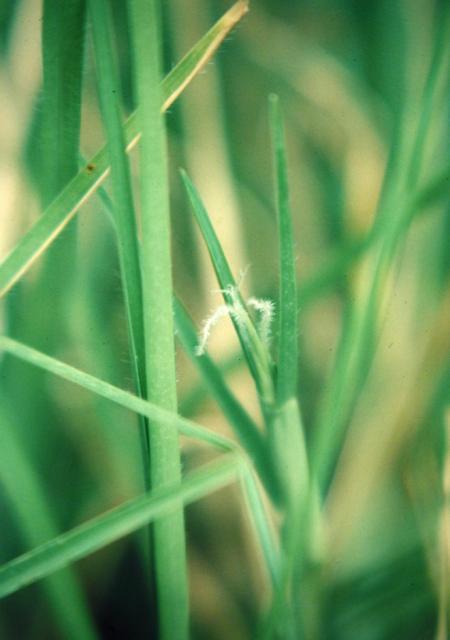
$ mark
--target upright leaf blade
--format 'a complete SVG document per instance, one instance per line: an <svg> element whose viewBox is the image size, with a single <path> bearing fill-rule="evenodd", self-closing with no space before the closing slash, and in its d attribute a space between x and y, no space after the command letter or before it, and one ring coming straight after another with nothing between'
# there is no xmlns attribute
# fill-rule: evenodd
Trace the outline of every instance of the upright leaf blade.
<svg viewBox="0 0 450 640"><path fill-rule="evenodd" d="M277 396L277 402L280 407L289 399L297 396L298 364L297 289L293 232L289 198L286 156L283 126L278 97L273 94L270 98L270 117L273 152L274 173L276 188L276 203L278 223L280 272L279 281L279 300L278 347Z"/></svg>
<svg viewBox="0 0 450 640"><path fill-rule="evenodd" d="M46 206L77 172L81 117L82 72L84 59L85 19L85 0L68 0L62 3L57 0L44 0L43 7L42 31L43 85L43 102L41 144L42 156L40 160L42 200Z"/></svg>
<svg viewBox="0 0 450 640"><path fill-rule="evenodd" d="M107 136L107 148L111 166L113 201L113 208L118 238L119 257L129 322L132 350L141 384L145 381L143 362L139 363L139 355L143 359L144 344L142 320L142 299L137 228L135 217L129 166L125 150L125 139L122 127L119 97L120 93L120 84L118 72L115 66L113 48L111 40L111 19L108 5L105 0L89 0L97 75L97 81L102 114Z"/></svg>
<svg viewBox="0 0 450 640"><path fill-rule="evenodd" d="M41 204L45 208L77 172L80 138L86 13L84 0L71 0L61 3L56 0L43 0L41 21L42 87L40 108L36 120L39 124L33 142L34 150L28 168L36 180L37 192ZM26 456L33 448L29 432L26 439L27 449L23 452L19 436L21 423L27 426L40 412L44 415L48 405L48 394L38 378L33 377L24 383L35 402L26 405L24 413L15 420L16 413L8 410L9 401L4 398L0 439L3 453L1 476L27 544L33 546L58 533L58 520L49 505L41 480ZM67 326L64 321L74 281L73 263L76 251L76 228L73 224L66 232L62 242L54 245L44 261L43 268L25 296L18 296L16 316L12 318L12 331L36 343L56 346L62 344L67 334ZM52 577L42 585L59 635L96 638L97 634L85 596L75 575L70 570ZM59 433L40 447L38 457L43 461L51 449L63 455L64 440ZM11 368L11 380L15 376Z"/></svg>
<svg viewBox="0 0 450 640"><path fill-rule="evenodd" d="M114 61L114 54L111 38L111 19L109 7L105 0L89 0L97 73L97 79L101 109L108 142L108 153L111 165L113 200L113 208L120 266L128 325L129 340L135 384L139 396L145 397L146 389L145 361L144 354L145 344L144 340L141 273L137 229L131 183L130 170L126 153L119 98L120 92L119 74ZM144 486L150 489L149 444L148 424L140 415L140 440L142 453Z"/></svg>
<svg viewBox="0 0 450 640"><path fill-rule="evenodd" d="M132 0L129 5L134 59L134 78L139 106L138 119L142 134L140 147L139 186L141 203L142 250L141 255L145 347L146 389L148 399L164 409L176 411L177 401L174 334L172 300L172 265L170 241L170 217L167 146L165 124L160 112L161 94L159 85L161 69L161 33L159 0ZM189 634L189 608L184 513L181 507L153 524L154 563L159 634L162 640L185 640ZM150 476L152 489L163 488L181 479L181 464L178 431L154 422L149 431Z"/></svg>
<svg viewBox="0 0 450 640"><path fill-rule="evenodd" d="M277 380L276 389L276 415L271 425L270 438L274 458L283 484L286 505L285 526L283 534L284 560L272 606L272 611L276 620L279 604L282 615L279 621L284 623L285 611L284 601L289 580L295 571L299 571L305 551L302 542L307 539L308 521L308 505L310 498L310 489L308 459L300 411L297 399L298 359L297 290L293 232L289 199L288 177L283 125L278 97L272 95L269 102L276 198L279 244L279 303Z"/></svg>
<svg viewBox="0 0 450 640"><path fill-rule="evenodd" d="M271 371L271 365L267 351L248 317L244 302L237 288L235 281L219 240L216 234L207 211L194 185L185 171L181 169L181 176L185 187L195 216L211 258L211 261L221 288L223 297L227 305L231 308L238 301L243 313L248 321L244 323L237 320L233 314L230 315L247 362L255 382L263 408L263 410L271 406L273 399L273 393Z"/></svg>

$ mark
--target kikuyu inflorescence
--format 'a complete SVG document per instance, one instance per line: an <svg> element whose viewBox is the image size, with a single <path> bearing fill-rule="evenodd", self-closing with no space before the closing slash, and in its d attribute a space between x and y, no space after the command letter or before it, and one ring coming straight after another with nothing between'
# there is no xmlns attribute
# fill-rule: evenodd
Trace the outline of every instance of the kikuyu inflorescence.
<svg viewBox="0 0 450 640"><path fill-rule="evenodd" d="M214 309L210 315L204 320L202 329L199 335L199 342L195 351L197 356L202 356L205 352L207 344L213 328L218 324L221 319L228 316L235 320L236 323L245 329L245 324L251 320L247 311L238 293L238 288L234 285L230 285L224 290L219 290L221 293L225 293L232 302L223 304ZM275 307L273 301L266 299L262 299L251 297L244 303L249 307L255 309L259 315L259 319L255 324L257 331L262 343L269 349L271 336L271 327L274 315Z"/></svg>

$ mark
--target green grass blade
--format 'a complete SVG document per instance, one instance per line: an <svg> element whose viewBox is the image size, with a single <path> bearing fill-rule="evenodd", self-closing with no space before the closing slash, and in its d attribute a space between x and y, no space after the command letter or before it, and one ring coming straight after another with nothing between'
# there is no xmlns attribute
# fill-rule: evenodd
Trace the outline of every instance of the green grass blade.
<svg viewBox="0 0 450 640"><path fill-rule="evenodd" d="M308 469L303 428L297 401L298 361L298 350L297 289L293 232L289 198L289 192L283 122L278 97L273 95L269 101L276 197L279 243L279 297L278 352L276 395L278 415L271 428L271 443L276 461L285 483L285 490L292 508L297 508L299 499L305 500L308 483Z"/></svg>
<svg viewBox="0 0 450 640"><path fill-rule="evenodd" d="M84 0L71 0L61 3L56 0L45 0L43 4L42 29L42 72L43 78L42 109L39 113L40 128L38 132L34 168L37 178L38 193L42 206L46 207L77 173L81 122L82 83L85 52L85 25L86 13ZM39 307L39 323L34 322L26 331L35 333L38 341L42 341L44 332L46 342L51 341L55 346L66 338L65 312L67 307L74 275L73 266L76 254L77 234L75 225L71 225L64 235L63 241L53 246L47 256L28 302L29 317L34 317L33 305Z"/></svg>
<svg viewBox="0 0 450 640"><path fill-rule="evenodd" d="M119 99L120 91L120 83L118 71L114 62L114 54L111 39L111 18L108 5L105 0L89 0L89 8L91 17L100 104L108 141L108 155L110 160L113 198L113 208L118 238L119 257L129 322L132 350L136 368L141 385L145 382L144 362L137 359L144 351L144 342L142 320L142 300L137 227L135 217L129 166L125 150L125 143Z"/></svg>
<svg viewBox="0 0 450 640"><path fill-rule="evenodd" d="M283 125L278 97L273 95L270 99L270 119L272 139L274 172L276 188L276 206L278 219L280 274L278 346L277 394L277 402L281 407L289 398L297 396L298 366L297 289L293 232L289 200L289 192L286 156Z"/></svg>
<svg viewBox="0 0 450 640"><path fill-rule="evenodd" d="M12 510L19 523L21 533L27 545L31 548L58 535L58 527L44 494L39 477L29 460L17 435L10 413L6 408L7 400L2 397L0 413L0 483L12 505ZM61 632L66 637L74 636L89 639L97 637L92 625L84 596L76 579L69 569L48 577L42 584L42 588L45 593Z"/></svg>
<svg viewBox="0 0 450 640"><path fill-rule="evenodd" d="M305 553L302 543L311 524L306 516L309 497L309 476L308 461L303 428L297 397L298 369L298 317L297 288L293 230L289 199L289 190L283 121L278 96L272 95L269 100L269 107L279 243L279 293L278 348L276 398L278 413L271 426L270 436L273 454L283 481L287 507L283 538L284 561L274 595L273 608L277 628L288 620L288 629L291 612L286 606L285 596L288 585L288 577L300 570L303 558L297 549Z"/></svg>
<svg viewBox="0 0 450 640"><path fill-rule="evenodd" d="M262 553L271 582L274 588L278 587L280 575L280 556L262 499L260 493L257 483L250 468L245 467L242 476L242 482L244 495L246 499L249 512Z"/></svg>
<svg viewBox="0 0 450 640"><path fill-rule="evenodd" d="M212 225L208 214L196 188L185 171L181 169L181 176L192 207L192 209L200 229L211 257L212 263L220 286L225 290L229 287L236 287L236 282L233 275L218 238ZM224 299L231 304L232 300L229 297Z"/></svg>
<svg viewBox="0 0 450 640"><path fill-rule="evenodd" d="M111 38L111 21L110 8L105 0L89 1L97 71L97 79L101 109L108 142L108 153L111 164L114 226L117 238L118 251L128 324L129 338L135 383L138 395L144 397L146 392L145 360L144 353L145 348L142 309L142 289L138 237L131 183L130 169L125 149L125 143L119 97L120 93L120 78L114 59L114 54ZM144 487L150 490L149 442L148 425L140 415L140 436L143 464ZM109 205L104 193L101 197ZM105 192L101 186L100 191Z"/></svg>
<svg viewBox="0 0 450 640"><path fill-rule="evenodd" d="M174 310L177 335L184 349L200 373L211 394L215 398L236 434L241 444L251 458L260 477L266 489L276 503L280 501L278 482L268 453L266 444L256 425L241 404L230 390L220 370L206 353L200 356L196 355L196 348L198 341L198 337L191 320L182 304L175 297L174 302Z"/></svg>
<svg viewBox="0 0 450 640"><path fill-rule="evenodd" d="M208 250L217 278L222 290L223 297L227 305L233 306L237 299L242 310L243 321L239 321L231 314L231 318L247 362L255 382L263 407L269 407L273 402L273 388L269 356L250 320L247 313L244 302L236 286L236 282L233 276L227 260L204 205L195 187L185 171L181 169L181 176L185 187L196 219Z"/></svg>
<svg viewBox="0 0 450 640"><path fill-rule="evenodd" d="M61 4L58 0L45 0L43 4L42 34L43 81L42 146L40 187L43 201L46 206L77 172L81 114L82 73L83 68L84 46L85 4L83 0L69 0Z"/></svg>
<svg viewBox="0 0 450 640"><path fill-rule="evenodd" d="M141 132L139 178L141 209L142 247L141 258L144 326L145 330L145 359L148 400L172 412L177 410L174 332L172 301L172 264L170 242L170 216L167 147L165 124L160 111L161 97L160 93L161 49L160 5L158 0L131 0L129 5L134 61L134 78L139 107L138 117ZM181 507L153 524L153 534L155 577L159 635L164 640L183 640L189 636L189 608L184 513ZM178 430L154 422L150 425L149 438L151 486L155 490L177 482L182 478Z"/></svg>
<svg viewBox="0 0 450 640"><path fill-rule="evenodd" d="M109 160L106 146L100 150L72 180L47 208L39 219L24 236L0 264L0 296L4 295L54 240L83 205L102 183L109 173ZM163 81L161 89L163 110L167 109L186 86L206 64L229 32L245 12L245 3L238 2L204 35ZM123 125L128 152L137 144L140 134L137 124L137 114L133 113Z"/></svg>
<svg viewBox="0 0 450 640"><path fill-rule="evenodd" d="M242 461L234 455L227 457L204 467L186 477L180 484L168 486L130 501L48 542L0 567L0 597L4 597L73 563L118 540L131 533L179 508L179 504L189 504L233 482L239 473Z"/></svg>
<svg viewBox="0 0 450 640"><path fill-rule="evenodd" d="M37 132L37 148L35 169L38 180L38 194L43 207L47 206L58 193L77 173L80 137L86 12L84 0L71 0L61 3L56 0L44 0L42 11L42 104L39 113L40 128ZM76 229L73 224L67 231L62 242L52 247L52 251L48 253L41 272L24 306L26 317L32 321L17 329L40 343L44 340L48 345L61 343L66 335L65 313L73 283L73 264L76 252ZM33 477L33 472L12 433L8 433L8 425L4 425L2 448L7 447L9 460L2 465L3 482L11 464L15 465L15 489L10 476L9 494L16 497L14 505L21 522L21 527L29 545L33 546L57 534L58 530L40 487L39 477ZM67 571L43 583L62 636L97 637L87 604L75 577ZM30 385L29 392L45 402L45 390L38 386Z"/></svg>
<svg viewBox="0 0 450 640"><path fill-rule="evenodd" d="M182 434L215 446L226 451L237 448L235 444L228 439L204 428L191 421L181 417L177 414L167 410L101 380L7 337L0 335L0 349L13 355L25 361L86 389L117 404L159 423L170 429L178 429Z"/></svg>

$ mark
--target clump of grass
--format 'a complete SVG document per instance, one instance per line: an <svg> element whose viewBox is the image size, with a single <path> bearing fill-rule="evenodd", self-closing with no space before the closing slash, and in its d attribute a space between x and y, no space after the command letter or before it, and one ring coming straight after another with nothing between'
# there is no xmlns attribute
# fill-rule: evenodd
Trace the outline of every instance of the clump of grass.
<svg viewBox="0 0 450 640"><path fill-rule="evenodd" d="M7 318L10 326L27 304L38 314L40 291L46 306L55 285L67 284L51 323L0 337L5 386L0 421L0 478L27 552L9 540L0 572L0 597L17 597L21 589L37 583L54 616L47 629L25 630L30 638L55 634L85 638L103 637L102 616L88 600L89 590L76 575L76 563L144 529L150 533L134 550L140 583L108 579L129 565L128 546L116 546L116 559L99 562L108 584L106 601L139 599L144 605L136 628L128 620L124 634L140 636L151 625L160 639L188 639L203 623L190 615L198 593L190 594L185 507L236 484L252 528L252 539L266 596L255 593L241 607L242 621L225 632L260 638L368 638L418 637L409 619L420 629L432 616L436 638L445 638L448 588L445 571L446 498L445 473L449 457L444 408L448 398L448 344L441 336L449 302L443 286L436 286L436 324L424 361L435 373L418 412L424 425L436 424L432 437L407 441L402 424L391 439L384 432L380 440L398 453L386 454L373 437L378 422L359 423L381 383L375 376L389 279L394 278L413 221L428 205L440 203L449 170L438 166L436 176L422 180L428 148L433 143L448 48L448 11L437 15L436 38L422 93L410 113L399 111L376 214L367 233L356 239L342 224L335 254L309 278L303 276L299 232L307 201L301 197L300 211L294 210L286 141L294 128L292 109L286 128L279 98L271 93L265 121L271 142L264 145L273 167L273 202L262 201L273 213L268 223L277 245L276 282L267 281L266 291L243 295L241 279L235 277L214 218L187 171L181 169L181 181L170 181L165 113L249 9L245 1L236 2L162 80L164 30L157 0L130 0L126 5L129 28L124 30L131 55L131 92L125 96L112 9L106 0L73 1L63 9L49 0L43 14L44 105L38 129L51 156L37 176L43 212L0 264L0 293L8 296ZM76 291L69 263L85 250L81 224L62 231L96 192L101 196L94 207L106 209L116 248L127 341L105 320L118 299L103 295L103 324L91 313L96 333L112 344L120 340L128 355L131 391L66 363L64 333L45 344L45 329L56 333L65 319L65 304ZM85 435L78 393L87 392L127 411L114 428L135 430L141 482L133 495L115 497L94 516L86 498L93 466L101 474L102 461ZM198 307L189 290L175 293L171 241L170 193L181 185L202 237L223 300L198 327L187 310ZM40 478L43 441L30 437L28 423L35 405L41 421L52 415L59 400L49 380L65 380L69 411L50 423L61 431L48 450L65 461L73 454L80 512L54 508L55 496ZM307 364L304 310L332 290L344 310L335 361L326 363L314 408L304 388L314 383L314 367ZM100 116L107 144L79 169L83 54L86 23L90 32ZM176 366L176 340L200 378L199 399L206 393L216 402L233 435L221 433L179 413ZM244 395L234 387L210 345L211 334L226 317L231 323L246 384ZM365 516L378 534L386 527L389 544L383 551L360 533ZM57 239L59 246L34 281L18 282ZM365 470L382 469L386 459L386 477L378 494L365 486ZM312 140L305 133L302 139L328 179L335 180ZM365 258L360 286L342 280L348 268ZM358 490L379 500L382 515L363 505ZM28 387L16 384L20 373L31 365L37 370ZM227 597L238 610L239 599L223 575L224 609ZM428 512L424 507L437 482L441 497ZM400 504L407 527L385 512ZM138 145L136 180L127 154ZM212 544L204 517L199 544ZM283 73L270 72L271 83L283 90ZM189 471L197 453L210 458ZM347 506L339 497L347 486L352 490ZM422 593L407 591L411 582L423 585ZM36 404L22 409L18 401L25 403L27 392ZM239 158L230 155L239 182ZM70 411L80 424L75 438L73 428ZM68 43L81 43L72 59ZM16 634L13 620L7 619L4 627ZM241 396L254 394L254 408ZM124 454L124 467L138 459ZM399 531L409 536L404 545L399 543ZM109 349L117 371L115 345ZM95 419L91 440L99 438ZM123 116L134 100L136 111ZM348 551L355 537L355 558Z"/></svg>

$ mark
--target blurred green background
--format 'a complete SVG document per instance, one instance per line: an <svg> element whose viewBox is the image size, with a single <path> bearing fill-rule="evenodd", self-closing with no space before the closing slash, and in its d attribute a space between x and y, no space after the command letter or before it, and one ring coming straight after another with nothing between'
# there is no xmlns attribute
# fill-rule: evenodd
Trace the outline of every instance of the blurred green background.
<svg viewBox="0 0 450 640"><path fill-rule="evenodd" d="M174 273L175 289L198 324L220 302L214 275L182 190L177 168L186 167L202 195L235 274L247 269L241 288L250 295L276 298L277 274L276 234L266 96L278 93L285 114L299 285L300 381L298 390L308 442L315 440L329 389L340 375L339 358L347 338L352 339L349 318L367 278L374 243L372 229L386 166L402 130L414 123L436 37L436 21L445 3L417 0L316 0L253 0L248 14L208 65L170 109L167 117L171 170ZM449 599L449 296L448 87L441 82L423 155L420 179L415 186L421 199L385 283L376 313L375 357L356 393L330 477L324 512L327 557L320 571L320 590L308 595L321 600L321 638L342 640L445 639ZM62 381L2 355L0 418L0 559L1 563L143 491L135 416ZM2 332L126 389L132 385L118 263L112 230L101 200L94 196L56 242L51 257L40 260L6 298L1 311ZM41 3L36 0L4 0L0 5L0 250L4 256L38 215L45 197L41 183L46 160L41 153ZM193 637L213 640L250 638L269 595L238 489L229 489L187 509ZM102 638L152 638L152 614L139 554L139 539L134 537L111 546L74 566ZM164 5L164 51L166 72L231 4L217 0L168 0ZM38 583L0 602L1 638L62 638L44 586ZM230 430L186 357L178 351L180 412L227 434ZM226 320L214 333L210 348L245 407L258 419L257 402L231 328ZM88 158L103 142L89 27L86 36L81 152ZM133 110L126 3L113 0L118 58L121 68L124 112ZM194 466L205 454L190 442L184 448L184 469Z"/></svg>

